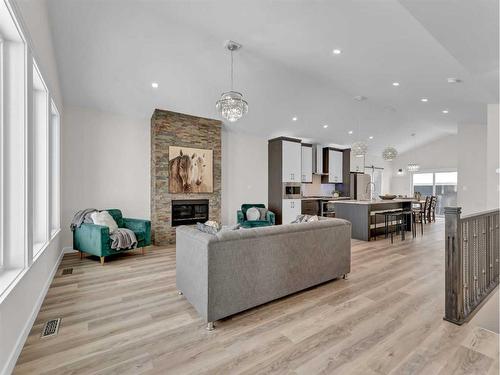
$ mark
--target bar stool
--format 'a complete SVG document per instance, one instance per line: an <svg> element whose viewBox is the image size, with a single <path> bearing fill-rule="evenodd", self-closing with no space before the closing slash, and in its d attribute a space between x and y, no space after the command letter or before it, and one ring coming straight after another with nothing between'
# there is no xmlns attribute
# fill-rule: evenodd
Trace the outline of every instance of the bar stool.
<svg viewBox="0 0 500 375"><path fill-rule="evenodd" d="M399 212L394 212L389 215L388 214L388 219L391 224L391 226L393 230L390 230L391 238L391 244L393 244L393 236L395 232L398 233L400 232L401 236L401 240L405 240L405 235L407 224L407 216L412 214L411 213L410 211L397 211ZM392 223L394 220L396 223L394 226Z"/></svg>
<svg viewBox="0 0 500 375"><path fill-rule="evenodd" d="M374 231L374 237L376 241L377 237L377 215L380 215L384 217L384 238L388 238L389 232L389 224L388 226L389 220L389 216L394 213L401 212L401 211L402 210L398 209L397 210L393 210L381 212L376 212L374 216L375 216Z"/></svg>
<svg viewBox="0 0 500 375"><path fill-rule="evenodd" d="M423 237L424 229L424 223L425 213L420 209L412 209L411 213L412 217L412 234L413 238L416 238L417 234L417 224L420 224L421 228L421 234Z"/></svg>

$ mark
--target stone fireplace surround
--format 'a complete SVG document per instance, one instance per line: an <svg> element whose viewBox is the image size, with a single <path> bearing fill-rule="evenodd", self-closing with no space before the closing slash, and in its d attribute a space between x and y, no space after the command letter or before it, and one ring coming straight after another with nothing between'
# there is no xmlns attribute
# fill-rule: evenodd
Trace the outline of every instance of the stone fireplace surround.
<svg viewBox="0 0 500 375"><path fill-rule="evenodd" d="M156 109L151 117L151 215L152 237L154 245L166 245L175 243L175 227L171 227L171 200L209 199L209 219L219 221L221 217L221 139L222 123L218 120L204 118L168 111ZM169 156L169 146L177 146L208 149L213 150L213 193L170 194L168 187L169 170L168 166Z"/></svg>

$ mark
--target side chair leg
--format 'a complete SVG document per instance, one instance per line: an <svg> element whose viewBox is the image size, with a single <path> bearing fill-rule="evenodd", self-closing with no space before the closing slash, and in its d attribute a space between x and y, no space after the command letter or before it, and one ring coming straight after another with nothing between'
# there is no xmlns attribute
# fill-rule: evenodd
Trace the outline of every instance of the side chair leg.
<svg viewBox="0 0 500 375"><path fill-rule="evenodd" d="M100 260L101 265L104 265L105 259L105 258L106 257L102 256L101 255Z"/></svg>
<svg viewBox="0 0 500 375"><path fill-rule="evenodd" d="M79 251L80 255L80 260L84 259L83 258L83 252L81 251Z"/></svg>
<svg viewBox="0 0 500 375"><path fill-rule="evenodd" d="M143 246L141 249L142 256L143 255L145 255L145 250Z"/></svg>
<svg viewBox="0 0 500 375"><path fill-rule="evenodd" d="M214 329L214 322L208 322L206 328L209 331L213 331Z"/></svg>

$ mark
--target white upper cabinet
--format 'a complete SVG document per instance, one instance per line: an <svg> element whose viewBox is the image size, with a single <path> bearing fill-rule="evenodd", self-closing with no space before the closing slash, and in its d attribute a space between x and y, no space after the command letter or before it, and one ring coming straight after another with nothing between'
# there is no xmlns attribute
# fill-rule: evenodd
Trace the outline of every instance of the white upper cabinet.
<svg viewBox="0 0 500 375"><path fill-rule="evenodd" d="M307 183L312 182L313 159L313 151L312 147L302 146L302 163L301 182Z"/></svg>
<svg viewBox="0 0 500 375"><path fill-rule="evenodd" d="M328 182L333 183L343 183L343 152L329 149L328 178Z"/></svg>
<svg viewBox="0 0 500 375"><path fill-rule="evenodd" d="M295 220L296 220L297 216L301 214L301 199L284 199L282 202L282 224L288 224Z"/></svg>
<svg viewBox="0 0 500 375"><path fill-rule="evenodd" d="M302 164L301 155L301 144L297 142L283 141L282 144L282 174L283 182L301 182L301 168Z"/></svg>

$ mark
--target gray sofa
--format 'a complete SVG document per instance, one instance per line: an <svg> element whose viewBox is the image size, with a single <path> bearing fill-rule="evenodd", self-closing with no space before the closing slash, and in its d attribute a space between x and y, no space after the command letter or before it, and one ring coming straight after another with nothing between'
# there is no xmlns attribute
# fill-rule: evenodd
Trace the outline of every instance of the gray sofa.
<svg viewBox="0 0 500 375"><path fill-rule="evenodd" d="M207 323L207 329L213 329L213 322L220 319L290 294L348 274L350 270L351 246L351 223L345 220L321 218L319 222L293 224L238 230L220 233L216 235L205 233L192 226L181 226L177 228L176 241L176 282L179 293L184 295Z"/></svg>

